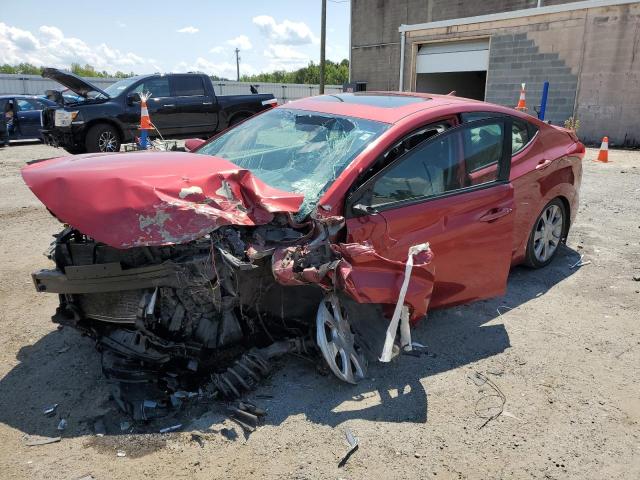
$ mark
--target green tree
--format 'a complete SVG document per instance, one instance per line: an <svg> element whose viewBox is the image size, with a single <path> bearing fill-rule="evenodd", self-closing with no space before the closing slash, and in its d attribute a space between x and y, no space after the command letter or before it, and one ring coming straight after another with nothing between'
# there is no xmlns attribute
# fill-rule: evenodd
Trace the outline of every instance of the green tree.
<svg viewBox="0 0 640 480"><path fill-rule="evenodd" d="M42 71L41 67L37 67L27 62L15 65L11 65L7 64L0 65L0 73L19 74L27 75L28 74L36 75L40 75Z"/></svg>
<svg viewBox="0 0 640 480"><path fill-rule="evenodd" d="M320 70L319 65L311 61L307 66L291 72L281 70L265 73L261 73L253 75L245 75L241 77L241 81L256 83L288 83L311 84L319 84L320 78ZM348 82L349 66L349 61L345 59L338 63L327 60L325 66L325 83L329 85L341 85Z"/></svg>

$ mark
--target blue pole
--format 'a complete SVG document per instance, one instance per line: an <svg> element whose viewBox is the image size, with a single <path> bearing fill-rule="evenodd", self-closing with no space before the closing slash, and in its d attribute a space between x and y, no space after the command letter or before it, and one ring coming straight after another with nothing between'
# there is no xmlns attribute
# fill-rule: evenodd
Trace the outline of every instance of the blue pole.
<svg viewBox="0 0 640 480"><path fill-rule="evenodd" d="M142 129L140 133L140 139L139 148L142 150L146 150L148 147L148 133L146 129Z"/></svg>
<svg viewBox="0 0 640 480"><path fill-rule="evenodd" d="M538 116L539 119L544 121L547 101L548 95L549 86L549 82L545 80L543 87L542 98L541 96L540 110Z"/></svg>

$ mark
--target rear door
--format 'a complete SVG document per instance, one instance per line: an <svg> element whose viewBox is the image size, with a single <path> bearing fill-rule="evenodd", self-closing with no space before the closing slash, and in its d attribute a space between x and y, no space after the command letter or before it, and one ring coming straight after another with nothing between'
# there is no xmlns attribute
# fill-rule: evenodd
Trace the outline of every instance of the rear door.
<svg viewBox="0 0 640 480"><path fill-rule="evenodd" d="M151 121L158 130L162 136L173 135L179 132L180 124L177 112L177 103L176 98L172 95L168 76L154 76L144 80L135 87L128 93L138 93L149 92L151 96L147 102L147 106ZM139 126L140 104L136 102L133 106L127 107L135 109ZM154 130L151 135L158 134Z"/></svg>
<svg viewBox="0 0 640 480"><path fill-rule="evenodd" d="M170 78L173 94L176 98L177 110L177 116L179 124L178 128L183 135L204 132L210 134L214 133L217 123L217 113L215 110L214 99L212 95L208 93L205 86L203 77L199 75L177 75Z"/></svg>
<svg viewBox="0 0 640 480"><path fill-rule="evenodd" d="M499 295L505 291L511 256L513 225L513 189L508 179L511 149L510 122L508 118L491 118L460 125L428 139L403 154L376 174L351 195L346 206L348 242L370 242L379 254L392 260L405 261L410 246L429 241L434 255L435 281L430 307L451 305Z"/></svg>

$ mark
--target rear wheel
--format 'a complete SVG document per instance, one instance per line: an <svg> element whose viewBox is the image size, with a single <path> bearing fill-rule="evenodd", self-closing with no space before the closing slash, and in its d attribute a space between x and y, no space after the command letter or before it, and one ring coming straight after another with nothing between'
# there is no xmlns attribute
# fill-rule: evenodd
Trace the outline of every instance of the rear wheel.
<svg viewBox="0 0 640 480"><path fill-rule="evenodd" d="M119 152L121 143L119 132L112 126L105 123L100 123L91 127L87 133L85 141L86 149L87 152Z"/></svg>
<svg viewBox="0 0 640 480"><path fill-rule="evenodd" d="M541 213L535 222L527 244L525 263L529 266L535 268L540 268L549 264L557 254L560 244L563 242L567 223L567 212L564 204L559 198L555 198L544 207Z"/></svg>

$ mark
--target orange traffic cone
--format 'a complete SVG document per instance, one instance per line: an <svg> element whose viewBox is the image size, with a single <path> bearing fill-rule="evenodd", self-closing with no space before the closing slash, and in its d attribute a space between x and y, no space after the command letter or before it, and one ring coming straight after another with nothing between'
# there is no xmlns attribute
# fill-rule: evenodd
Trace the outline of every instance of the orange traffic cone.
<svg viewBox="0 0 640 480"><path fill-rule="evenodd" d="M516 107L516 110L523 111L527 111L525 95L525 83L521 83L521 88L520 95L518 103Z"/></svg>
<svg viewBox="0 0 640 480"><path fill-rule="evenodd" d="M141 102L141 117L140 130L149 130L153 129L150 119L147 106L146 99L142 95Z"/></svg>
<svg viewBox="0 0 640 480"><path fill-rule="evenodd" d="M608 157L608 137L604 135L601 145L597 159L597 161L604 163L608 163L609 162Z"/></svg>

